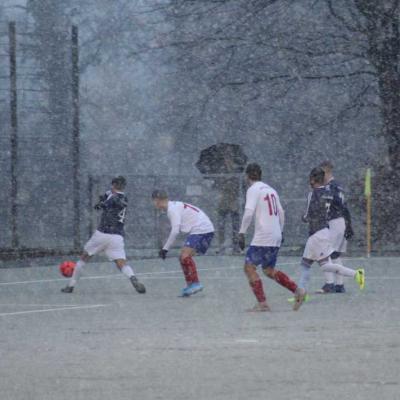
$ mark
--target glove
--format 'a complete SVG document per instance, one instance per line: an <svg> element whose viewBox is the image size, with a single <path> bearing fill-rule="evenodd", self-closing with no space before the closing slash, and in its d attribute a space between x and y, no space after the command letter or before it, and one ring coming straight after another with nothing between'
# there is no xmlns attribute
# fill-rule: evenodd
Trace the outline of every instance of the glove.
<svg viewBox="0 0 400 400"><path fill-rule="evenodd" d="M103 201L99 201L94 207L95 210L100 210L104 207L104 203Z"/></svg>
<svg viewBox="0 0 400 400"><path fill-rule="evenodd" d="M354 235L354 232L351 225L346 225L344 236L346 240L352 239Z"/></svg>
<svg viewBox="0 0 400 400"><path fill-rule="evenodd" d="M168 250L162 249L159 252L159 257L164 260L165 260L168 252Z"/></svg>
<svg viewBox="0 0 400 400"><path fill-rule="evenodd" d="M239 248L243 251L245 248L245 235L243 233L239 233L238 238L238 242Z"/></svg>

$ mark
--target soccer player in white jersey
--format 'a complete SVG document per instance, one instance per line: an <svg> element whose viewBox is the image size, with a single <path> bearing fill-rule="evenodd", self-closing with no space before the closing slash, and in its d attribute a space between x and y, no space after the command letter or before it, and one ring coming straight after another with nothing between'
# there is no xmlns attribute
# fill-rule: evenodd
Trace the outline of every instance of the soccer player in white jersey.
<svg viewBox="0 0 400 400"><path fill-rule="evenodd" d="M177 236L181 232L188 233L183 247L180 254L180 262L187 286L182 289L181 297L188 297L204 289L198 278L196 265L193 258L196 254L205 254L210 245L214 235L214 226L206 214L199 208L190 204L177 201L169 201L167 193L163 190L155 190L152 194L152 198L155 208L166 212L171 225L170 235L159 253L160 258L165 259L169 250L175 241Z"/></svg>
<svg viewBox="0 0 400 400"><path fill-rule="evenodd" d="M111 188L104 195L100 196L100 201L95 205L95 209L102 211L101 219L97 229L85 246L82 254L74 269L73 274L67 286L61 290L65 293L72 293L76 284L80 277L83 268L92 256L104 251L110 261L114 261L116 265L123 274L129 278L136 291L142 294L146 292L145 286L139 282L132 269L126 262L126 256L124 248L124 227L127 204L127 198L123 191L126 185L126 180L123 176L119 176L112 179Z"/></svg>
<svg viewBox="0 0 400 400"><path fill-rule="evenodd" d="M278 194L272 187L261 181L262 173L261 168L257 163L247 165L246 172L249 187L246 194L246 199L245 210L239 234L239 246L243 251L245 247L245 234L252 221L255 214L255 230L253 239L249 248L246 254L244 270L254 294L257 300L257 304L248 311L270 311L264 291L262 282L257 271L257 266L261 264L264 274L268 277L294 293L297 288L296 283L292 280L283 272L275 268L276 263L279 250L282 240L282 232L284 224L284 211L281 205Z"/></svg>
<svg viewBox="0 0 400 400"><path fill-rule="evenodd" d="M309 237L306 243L301 264L301 275L295 295L295 302L292 310L297 311L305 300L307 288L310 278L310 269L314 261L317 261L323 272L330 272L337 273L343 276L353 277L362 290L365 284L365 273L364 269L360 269L354 270L335 263L330 257L333 252L332 241L331 235L329 229L328 215L333 198L332 192L324 184L324 180L325 174L323 168L317 167L310 171L309 180L312 191L308 196L307 209L302 221L309 223Z"/></svg>

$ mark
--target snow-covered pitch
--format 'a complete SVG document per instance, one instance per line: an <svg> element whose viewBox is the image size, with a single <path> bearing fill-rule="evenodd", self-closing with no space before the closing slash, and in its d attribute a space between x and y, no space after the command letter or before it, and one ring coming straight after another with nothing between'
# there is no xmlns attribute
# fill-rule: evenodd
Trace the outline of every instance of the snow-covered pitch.
<svg viewBox="0 0 400 400"><path fill-rule="evenodd" d="M400 264L398 258L347 259L345 263L351 267L365 266L366 272L366 289L361 293L354 282L346 281L347 294L315 295L295 313L288 302L289 292L264 277L264 285L272 313L245 313L255 303L242 270L243 257L207 257L197 258L200 277L205 287L205 291L190 298L177 298L184 281L176 258L133 261L132 265L147 288L146 295L139 295L110 262L87 264L84 276L72 295L59 292L67 281L59 274L57 266L0 269L0 387L2 400L133 400L188 400L243 400L260 399L283 400L289 399L392 400L399 397L400 333ZM281 257L278 262L280 268L297 279L299 258ZM316 291L324 281L319 267L314 265L311 286Z"/></svg>

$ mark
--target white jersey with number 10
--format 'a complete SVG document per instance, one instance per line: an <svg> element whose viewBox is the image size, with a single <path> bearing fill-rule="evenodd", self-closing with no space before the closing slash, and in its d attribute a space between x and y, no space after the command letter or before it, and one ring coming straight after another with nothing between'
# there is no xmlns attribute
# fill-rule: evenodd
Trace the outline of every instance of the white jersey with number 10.
<svg viewBox="0 0 400 400"><path fill-rule="evenodd" d="M254 246L259 246L280 247L282 239L282 233L284 222L284 212L277 193L273 188L260 181L254 183L247 191L245 209L250 210L255 217L255 225L254 236L251 245Z"/></svg>

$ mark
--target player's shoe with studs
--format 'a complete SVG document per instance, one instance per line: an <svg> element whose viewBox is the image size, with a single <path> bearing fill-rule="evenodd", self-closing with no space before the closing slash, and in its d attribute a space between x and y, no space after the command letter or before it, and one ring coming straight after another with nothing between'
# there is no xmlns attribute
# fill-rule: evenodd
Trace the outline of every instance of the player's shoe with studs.
<svg viewBox="0 0 400 400"><path fill-rule="evenodd" d="M333 283L325 283L322 288L316 291L316 293L321 294L335 293L335 284Z"/></svg>
<svg viewBox="0 0 400 400"><path fill-rule="evenodd" d="M146 289L144 285L140 282L139 281L136 276L131 276L130 279L131 283L138 293L142 294L146 293Z"/></svg>
<svg viewBox="0 0 400 400"><path fill-rule="evenodd" d="M72 286L66 286L66 287L61 289L61 292L66 293L72 293L74 289L74 287Z"/></svg>
<svg viewBox="0 0 400 400"><path fill-rule="evenodd" d="M182 297L188 297L199 292L203 290L204 287L203 286L200 282L195 282L197 283L193 283L186 287L187 288L182 289Z"/></svg>
<svg viewBox="0 0 400 400"><path fill-rule="evenodd" d="M305 300L306 296L306 292L305 289L297 287L295 294L295 299L293 307L293 310L296 311L299 309Z"/></svg>
<svg viewBox="0 0 400 400"><path fill-rule="evenodd" d="M339 285L335 285L335 292L338 293L344 293L346 292L345 288L343 284Z"/></svg>
<svg viewBox="0 0 400 400"><path fill-rule="evenodd" d="M356 270L356 273L354 277L355 280L359 286L360 290L363 290L365 286L365 270L361 268L360 268Z"/></svg>

